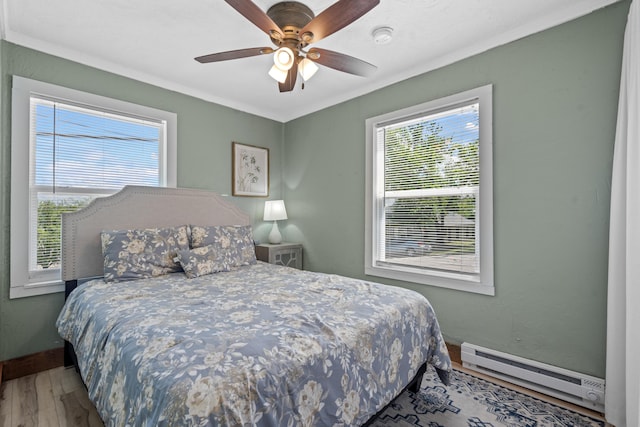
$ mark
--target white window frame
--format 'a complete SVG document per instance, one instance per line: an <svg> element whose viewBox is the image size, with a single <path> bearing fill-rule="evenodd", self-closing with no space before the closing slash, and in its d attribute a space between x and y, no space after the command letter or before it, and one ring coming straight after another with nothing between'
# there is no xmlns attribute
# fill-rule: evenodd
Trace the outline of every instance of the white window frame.
<svg viewBox="0 0 640 427"><path fill-rule="evenodd" d="M11 186L11 222L10 299L60 292L64 292L64 286L59 273L43 277L37 274L30 278L29 267L29 199L30 145L30 101L33 94L102 110L137 116L166 122L165 140L160 154L161 180L163 186L175 187L177 183L177 115L174 113L63 87L14 75L12 79Z"/></svg>
<svg viewBox="0 0 640 427"><path fill-rule="evenodd" d="M493 255L493 190L492 151L492 85L488 85L414 106L373 117L366 120L366 163L365 230L365 274L369 275L487 295L495 295ZM478 202L479 226L477 241L480 251L480 275L466 275L434 270L413 268L396 264L377 262L375 250L378 246L378 226L383 225L384 205L384 153L378 150L377 130L384 125L395 123L440 111L476 99L480 104L479 126L480 185Z"/></svg>

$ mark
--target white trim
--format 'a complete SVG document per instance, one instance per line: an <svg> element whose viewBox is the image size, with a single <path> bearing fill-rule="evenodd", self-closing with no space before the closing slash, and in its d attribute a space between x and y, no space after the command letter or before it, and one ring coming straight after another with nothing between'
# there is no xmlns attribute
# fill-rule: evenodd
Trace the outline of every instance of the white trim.
<svg viewBox="0 0 640 427"><path fill-rule="evenodd" d="M492 131L493 124L492 111L492 85L487 85L482 87L367 119L365 125L366 154L365 231L365 274L375 276L465 291L487 295L495 295L493 256L493 212ZM382 188L375 175L374 161L380 164L381 158L373 159L378 151L376 147L377 141L373 132L382 124L396 121L400 118L425 114L434 109L441 109L459 104L476 98L481 102L480 117L480 197L479 206L481 234L479 238L480 252L480 276L445 274L433 275L408 267L393 266L376 263L373 245L376 240L376 224L380 223L378 204L380 199L378 195Z"/></svg>
<svg viewBox="0 0 640 427"><path fill-rule="evenodd" d="M475 43L467 44L462 48L431 59L380 80L371 80L371 82L337 94L329 99L321 99L305 102L304 106L291 111L279 111L267 108L259 108L254 105L227 98L220 97L211 92L186 84L180 84L157 75L127 67L120 63L114 62L43 40L34 38L12 30L6 21L5 39L12 43L53 55L163 88L259 116L284 123L399 82L454 63L497 47L570 21L617 2L621 0L583 0L574 2L562 8L557 8L551 13L535 21L509 28L491 38L478 39ZM9 21L9 15L5 9L5 19Z"/></svg>
<svg viewBox="0 0 640 427"><path fill-rule="evenodd" d="M416 273L409 271L403 271L399 268L392 269L379 266L374 267L365 267L365 274L373 276L427 285L480 294L494 296L495 292L494 286L487 285L480 283L474 282L462 277L457 278L453 277L445 277L425 276L425 274Z"/></svg>
<svg viewBox="0 0 640 427"><path fill-rule="evenodd" d="M478 187L465 186L465 187L440 188L412 190L387 191L385 193L387 197L400 198L415 198L431 196L448 196L457 195L478 194Z"/></svg>
<svg viewBox="0 0 640 427"><path fill-rule="evenodd" d="M6 3L4 0L0 0L0 40L2 40L6 39L6 28L8 24L7 22L6 22L8 18L7 7Z"/></svg>
<svg viewBox="0 0 640 427"><path fill-rule="evenodd" d="M10 289L10 299L28 297L48 294L55 293L64 292L65 288L64 284L61 280L56 282L47 282L35 284L27 284L20 286L12 286Z"/></svg>
<svg viewBox="0 0 640 427"><path fill-rule="evenodd" d="M177 114L63 87L18 76L13 76L12 89L11 176L11 225L10 298L16 298L64 291L64 287L57 272L31 277L29 273L29 247L28 243L29 229L29 183L30 129L29 116L31 95L35 94L94 107L99 109L124 112L138 116L166 122L166 143L165 152L161 154L166 172L166 181L161 184L172 188L177 185Z"/></svg>

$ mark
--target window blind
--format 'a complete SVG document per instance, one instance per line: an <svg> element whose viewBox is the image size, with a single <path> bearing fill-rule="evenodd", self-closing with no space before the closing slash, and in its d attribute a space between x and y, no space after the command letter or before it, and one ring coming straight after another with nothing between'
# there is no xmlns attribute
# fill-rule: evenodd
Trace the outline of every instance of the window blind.
<svg viewBox="0 0 640 427"><path fill-rule="evenodd" d="M31 141L30 182L30 205L29 268L31 278L49 270L59 268L60 258L60 213L76 210L87 205L94 198L115 193L126 185L162 186L162 151L165 129L165 122L147 119L42 97L32 96L30 104L30 137Z"/></svg>
<svg viewBox="0 0 640 427"><path fill-rule="evenodd" d="M474 275L479 273L479 255L477 217L479 197L479 101L472 100L464 103L397 122L381 125L377 130L378 144L383 146L384 166L384 188L381 195L382 223L378 230L377 261L411 267Z"/></svg>

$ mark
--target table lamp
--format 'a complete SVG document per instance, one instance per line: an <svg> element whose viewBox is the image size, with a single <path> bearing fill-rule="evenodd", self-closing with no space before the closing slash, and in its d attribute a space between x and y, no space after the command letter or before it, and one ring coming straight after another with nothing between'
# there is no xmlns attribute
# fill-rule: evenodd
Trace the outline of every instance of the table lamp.
<svg viewBox="0 0 640 427"><path fill-rule="evenodd" d="M268 237L269 243L274 244L278 244L282 242L282 237L277 224L277 220L284 220L288 219L287 216L285 205L283 200L273 200L271 201L266 201L264 211L264 221L273 221L273 225Z"/></svg>

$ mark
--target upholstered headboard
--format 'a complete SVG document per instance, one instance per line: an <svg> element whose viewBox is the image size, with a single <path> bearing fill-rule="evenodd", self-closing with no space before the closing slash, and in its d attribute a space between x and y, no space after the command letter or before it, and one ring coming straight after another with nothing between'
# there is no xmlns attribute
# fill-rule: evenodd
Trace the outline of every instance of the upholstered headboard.
<svg viewBox="0 0 640 427"><path fill-rule="evenodd" d="M215 193L203 190L130 186L126 186L123 190L111 196L96 199L85 208L75 212L62 214L62 259L61 272L62 280L66 281L103 275L104 266L100 238L100 233L104 230L117 230L188 225L251 225L249 216L227 200Z"/></svg>

